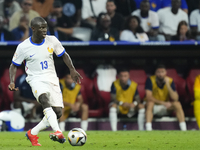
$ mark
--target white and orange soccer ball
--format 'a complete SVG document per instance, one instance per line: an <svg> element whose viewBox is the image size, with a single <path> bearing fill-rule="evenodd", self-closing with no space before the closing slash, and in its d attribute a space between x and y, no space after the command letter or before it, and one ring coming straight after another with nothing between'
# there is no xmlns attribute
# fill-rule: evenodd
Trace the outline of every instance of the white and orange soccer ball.
<svg viewBox="0 0 200 150"><path fill-rule="evenodd" d="M68 134L68 139L69 143L73 146L82 146L86 143L87 137L87 136L84 130L80 128L73 128Z"/></svg>

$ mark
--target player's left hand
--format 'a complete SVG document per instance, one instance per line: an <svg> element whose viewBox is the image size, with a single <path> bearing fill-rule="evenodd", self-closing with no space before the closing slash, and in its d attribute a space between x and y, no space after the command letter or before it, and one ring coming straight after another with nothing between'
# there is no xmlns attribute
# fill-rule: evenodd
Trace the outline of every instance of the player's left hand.
<svg viewBox="0 0 200 150"><path fill-rule="evenodd" d="M14 83L10 83L8 86L9 90L12 91L18 91L18 87L16 88L15 89L15 84Z"/></svg>
<svg viewBox="0 0 200 150"><path fill-rule="evenodd" d="M70 70L70 74L74 82L77 83L78 81L79 85L81 83L81 79L83 79L83 77L74 69L72 70Z"/></svg>

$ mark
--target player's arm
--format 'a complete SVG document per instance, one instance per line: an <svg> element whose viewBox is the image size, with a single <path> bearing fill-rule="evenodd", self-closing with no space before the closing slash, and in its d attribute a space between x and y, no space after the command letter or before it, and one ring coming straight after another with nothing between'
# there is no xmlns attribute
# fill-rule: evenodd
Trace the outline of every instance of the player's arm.
<svg viewBox="0 0 200 150"><path fill-rule="evenodd" d="M169 92L170 98L174 101L178 101L179 97L177 91L175 90L175 86L173 81L171 86L169 80L169 78L167 77L165 77L165 83ZM173 90L172 88L173 86Z"/></svg>
<svg viewBox="0 0 200 150"><path fill-rule="evenodd" d="M68 67L70 71L70 74L74 82L77 83L78 80L79 82L80 83L81 83L80 79L82 79L82 76L76 71L74 66L73 65L72 61L69 55L65 52L62 56L63 60Z"/></svg>
<svg viewBox="0 0 200 150"><path fill-rule="evenodd" d="M8 86L9 90L13 91L17 91L19 89L17 88L19 87L15 88L15 82L14 82L16 74L17 68L17 66L12 63L11 64L9 68L9 70L10 84Z"/></svg>

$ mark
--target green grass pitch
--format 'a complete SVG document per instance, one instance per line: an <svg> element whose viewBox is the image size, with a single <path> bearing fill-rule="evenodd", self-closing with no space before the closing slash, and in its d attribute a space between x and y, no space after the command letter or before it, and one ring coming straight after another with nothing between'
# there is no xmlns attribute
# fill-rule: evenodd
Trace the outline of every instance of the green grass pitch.
<svg viewBox="0 0 200 150"><path fill-rule="evenodd" d="M43 145L40 147L32 147L30 141L25 138L25 132L0 132L0 150L55 150L59 150L63 149L68 150L200 150L200 131L188 131L184 132L180 131L154 131L150 132L144 131L119 131L115 132L109 131L87 131L87 143L83 146L72 146L67 142L63 144L56 142L51 141L48 136L51 131L46 131L39 133L39 143ZM66 139L68 132L64 132Z"/></svg>

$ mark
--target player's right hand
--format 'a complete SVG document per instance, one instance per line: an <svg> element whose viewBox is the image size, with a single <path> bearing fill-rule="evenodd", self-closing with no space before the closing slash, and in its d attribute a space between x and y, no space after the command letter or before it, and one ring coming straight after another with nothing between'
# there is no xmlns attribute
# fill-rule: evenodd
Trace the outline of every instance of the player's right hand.
<svg viewBox="0 0 200 150"><path fill-rule="evenodd" d="M17 88L15 88L15 84L14 83L10 83L8 86L9 90L12 91L18 91L19 90L17 86Z"/></svg>

